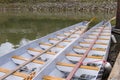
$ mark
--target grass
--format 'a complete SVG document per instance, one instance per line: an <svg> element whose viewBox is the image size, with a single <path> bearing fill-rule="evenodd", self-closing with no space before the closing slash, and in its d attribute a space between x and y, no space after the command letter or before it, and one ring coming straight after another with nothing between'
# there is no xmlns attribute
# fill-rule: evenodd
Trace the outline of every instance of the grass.
<svg viewBox="0 0 120 80"><path fill-rule="evenodd" d="M89 0L0 0L0 3L14 3L18 2L23 3L30 3L43 2L66 2L71 1L84 2L104 2L102 1L106 2L111 1L117 1L115 0L91 0L93 1Z"/></svg>

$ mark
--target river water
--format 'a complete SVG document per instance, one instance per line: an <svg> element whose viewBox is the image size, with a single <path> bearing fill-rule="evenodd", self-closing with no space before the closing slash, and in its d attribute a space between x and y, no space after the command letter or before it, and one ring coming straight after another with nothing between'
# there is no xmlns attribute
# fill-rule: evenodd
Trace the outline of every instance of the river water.
<svg viewBox="0 0 120 80"><path fill-rule="evenodd" d="M98 18L93 22L90 25L90 27L96 24L100 21L106 19L108 19L114 16L115 16L115 12L87 12L71 11L55 12L49 11L51 12L46 11L42 12L31 12L19 11L21 12L15 11L9 11L7 12L0 12L0 54L3 54L8 53L8 52L13 50L18 47L22 46L30 42L31 41L46 35L50 33L61 29L74 24L82 21L89 20L93 17L94 17Z"/></svg>

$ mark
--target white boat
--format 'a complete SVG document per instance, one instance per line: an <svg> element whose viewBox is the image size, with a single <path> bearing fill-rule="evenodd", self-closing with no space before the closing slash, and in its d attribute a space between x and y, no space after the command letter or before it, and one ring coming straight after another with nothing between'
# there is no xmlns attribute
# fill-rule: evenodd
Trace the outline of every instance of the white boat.
<svg viewBox="0 0 120 80"><path fill-rule="evenodd" d="M34 41L11 52L0 57L0 80L41 80L42 78L42 73L44 76L43 70L49 67L50 70L47 69L45 72L46 75L48 75L56 69L58 68L56 67L55 69L55 64L53 65L54 67L50 66L54 63L54 61L58 61L62 59L63 57L56 58L60 55L65 55L62 53L66 53L66 50L69 51L72 50L67 48L70 47L72 48L73 43L76 43L83 34L87 29L87 27L90 22L86 21L85 21L63 29L50 34L39 39L35 40ZM46 74L47 70L49 72ZM59 71L57 74L59 75ZM39 76L40 74L41 76L41 77ZM61 75L60 77L62 77ZM52 64L51 63L52 61Z"/></svg>
<svg viewBox="0 0 120 80"><path fill-rule="evenodd" d="M103 74L104 68L104 64L105 66L108 55L108 51L110 46L111 34L111 25L109 21L107 22L105 22L103 21L92 28L85 33L80 37L75 40L68 46L64 50L59 53L53 58L51 58L51 60L47 62L39 72L33 79L34 80L101 80Z"/></svg>

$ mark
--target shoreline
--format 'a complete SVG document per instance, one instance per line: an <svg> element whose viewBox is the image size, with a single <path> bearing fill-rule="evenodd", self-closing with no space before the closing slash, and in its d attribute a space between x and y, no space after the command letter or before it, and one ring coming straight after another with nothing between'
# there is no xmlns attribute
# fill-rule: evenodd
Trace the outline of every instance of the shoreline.
<svg viewBox="0 0 120 80"><path fill-rule="evenodd" d="M0 12L9 10L18 11L92 11L90 12L94 11L97 11L102 12L100 11L112 12L116 11L117 3L115 2L110 1L112 2L83 2L75 1L73 2L49 2L33 3L8 3L8 4L6 3L2 4L1 2L0 5Z"/></svg>

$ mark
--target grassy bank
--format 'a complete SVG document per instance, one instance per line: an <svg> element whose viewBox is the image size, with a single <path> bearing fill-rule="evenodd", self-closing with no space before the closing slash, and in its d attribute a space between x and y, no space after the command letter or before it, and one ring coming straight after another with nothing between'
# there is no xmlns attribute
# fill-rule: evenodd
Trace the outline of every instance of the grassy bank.
<svg viewBox="0 0 120 80"><path fill-rule="evenodd" d="M10 10L13 11L32 11L30 12L37 11L35 12L44 11L89 11L87 12L91 11L92 12L97 11L101 12L101 11L105 12L103 11L110 12L115 12L116 10L116 5L117 7L116 1L112 0L107 1L109 0L1 0L4 2L0 2L0 11L6 12Z"/></svg>
<svg viewBox="0 0 120 80"><path fill-rule="evenodd" d="M110 2L109 1L113 2L117 0L91 0L93 1L89 0L0 0L0 3L17 3L18 2L23 3L27 3L25 2L30 3L36 2L34 3L39 2L75 2L73 1L82 2L104 2L102 1L106 2Z"/></svg>

